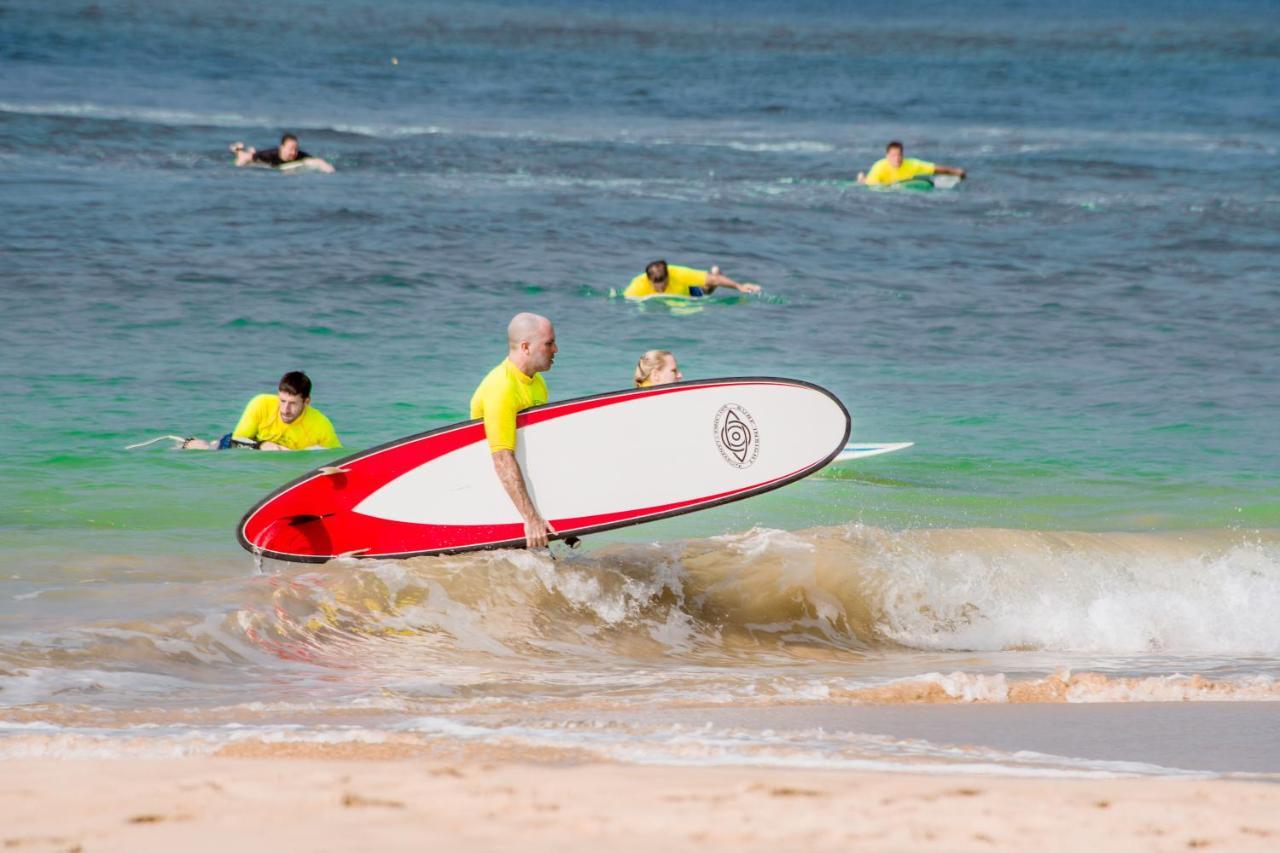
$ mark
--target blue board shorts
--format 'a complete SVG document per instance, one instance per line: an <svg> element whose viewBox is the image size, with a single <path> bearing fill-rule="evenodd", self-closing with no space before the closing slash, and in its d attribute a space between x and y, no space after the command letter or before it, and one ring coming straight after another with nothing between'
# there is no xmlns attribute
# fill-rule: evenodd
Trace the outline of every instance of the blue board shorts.
<svg viewBox="0 0 1280 853"><path fill-rule="evenodd" d="M218 446L219 450L236 448L251 449L258 449L260 445L259 442L243 439L233 439L232 433L227 433L221 437Z"/></svg>

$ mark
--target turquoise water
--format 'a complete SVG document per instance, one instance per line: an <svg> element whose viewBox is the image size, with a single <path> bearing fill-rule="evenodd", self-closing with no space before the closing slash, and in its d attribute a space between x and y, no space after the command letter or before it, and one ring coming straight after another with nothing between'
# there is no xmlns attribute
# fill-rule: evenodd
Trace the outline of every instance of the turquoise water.
<svg viewBox="0 0 1280 853"><path fill-rule="evenodd" d="M603 597L573 598L520 554L512 594L534 613L586 608L608 634L609 584L625 576L663 601L623 597L638 636L687 618L699 650L765 623L862 660L872 680L940 668L938 651L966 672L1043 673L1062 663L1158 678L1177 670L1272 677L1280 518L1280 336L1277 22L1267 3L1139 4L1120 17L1105 4L901 4L891 13L826 4L541 4L275 3L242 20L200 1L173 8L16 2L5 7L0 41L0 435L0 704L73 706L83 683L111 692L110 671L139 708L168 707L197 692L200 706L236 705L269 682L338 705L383 687L311 694L315 672L263 652L243 627L273 608L272 590L232 534L242 511L276 486L339 454L184 453L123 447L165 433L218 436L286 370L305 369L349 452L462 419L477 380L503 356L502 332L512 313L530 309L554 319L561 353L547 379L554 399L624 387L644 349L672 348L687 378L768 374L813 381L836 392L853 414L855 441L915 441L913 449L848 465L740 504L591 538L582 570ZM764 284L765 298L716 302L693 314L608 298L655 256ZM850 181L893 138L905 140L909 154L970 170L960 187L928 193L870 193ZM384 574L409 571L414 597L436 588L482 623L489 607L446 581L490 563L480 558L444 566L327 566L321 590L368 575L380 601L396 602ZM672 589L700 590L698 558L744 592L758 559L774 574L761 610L667 608ZM285 129L338 168L334 175L235 170L225 147L234 139L268 148ZM997 611L1021 578L1037 578L1053 612L1073 614L1060 632ZM518 639L504 628L485 641L548 658L547 673L586 666L556 638ZM912 626L874 578L881 569L920 582L905 599L951 617ZM610 668L684 666L680 644L661 652L604 644ZM979 634L954 629L964 586L995 627ZM771 663L709 655L698 664L768 681ZM788 579L811 544L829 576L795 585ZM382 634L387 614L362 612L347 638ZM406 618L412 630L444 633L442 609ZM98 640L125 625L151 638L115 645ZM479 681L422 695L483 695ZM758 542L746 558L718 536ZM559 697L551 675L526 691ZM928 583L968 564L948 589ZM325 614L327 591L301 609ZM851 558L829 542L860 542ZM808 545L778 545L786 530Z"/></svg>

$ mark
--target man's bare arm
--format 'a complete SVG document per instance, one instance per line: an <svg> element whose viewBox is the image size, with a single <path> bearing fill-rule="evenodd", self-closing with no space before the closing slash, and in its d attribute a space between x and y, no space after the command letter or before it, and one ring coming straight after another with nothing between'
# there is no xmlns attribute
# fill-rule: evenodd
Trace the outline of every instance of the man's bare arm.
<svg viewBox="0 0 1280 853"><path fill-rule="evenodd" d="M762 289L760 285L751 283L739 283L725 275L721 273L718 266L713 266L707 275L706 282L703 287L704 291L708 295L714 291L716 287L727 287L745 293L759 293Z"/></svg>
<svg viewBox="0 0 1280 853"><path fill-rule="evenodd" d="M236 142L230 145L230 150L235 156L235 166L240 167L246 166L253 162L253 157L257 150L252 147L247 147L241 142Z"/></svg>
<svg viewBox="0 0 1280 853"><path fill-rule="evenodd" d="M545 547L548 542L548 534L555 534L554 529L540 514L529 496L522 473L513 451L507 450L497 450L492 455L493 465L500 481L513 504L524 521L527 548Z"/></svg>

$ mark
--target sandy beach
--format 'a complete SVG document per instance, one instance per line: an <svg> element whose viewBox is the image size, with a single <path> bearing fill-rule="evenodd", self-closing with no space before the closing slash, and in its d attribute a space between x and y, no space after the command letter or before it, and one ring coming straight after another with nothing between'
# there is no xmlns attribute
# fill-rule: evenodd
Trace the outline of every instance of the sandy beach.
<svg viewBox="0 0 1280 853"><path fill-rule="evenodd" d="M370 752L303 749L298 757L219 757L175 759L13 760L0 775L0 847L21 851L96 851L235 850L405 850L440 844L449 850L763 850L905 850L1274 850L1280 841L1280 787L1250 782L1158 779L1053 780L763 769L549 764L478 759L459 762L369 757Z"/></svg>

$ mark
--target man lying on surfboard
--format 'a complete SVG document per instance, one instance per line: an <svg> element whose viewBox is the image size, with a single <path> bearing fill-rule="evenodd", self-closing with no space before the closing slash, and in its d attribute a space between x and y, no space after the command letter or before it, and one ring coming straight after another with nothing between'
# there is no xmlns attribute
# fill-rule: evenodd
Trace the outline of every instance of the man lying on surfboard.
<svg viewBox="0 0 1280 853"><path fill-rule="evenodd" d="M278 383L277 394L261 394L254 397L247 405L235 429L218 440L208 441L197 438L186 438L181 445L182 449L214 450L240 447L265 450L301 450L339 448L341 444L329 419L317 409L309 405L312 386L311 380L301 371L292 371L285 374Z"/></svg>
<svg viewBox="0 0 1280 853"><path fill-rule="evenodd" d="M503 487L522 519L528 548L545 547L554 530L541 514L529 495L525 480L515 453L517 437L516 416L522 410L547 402L548 390L541 373L550 369L558 350L553 326L547 318L532 313L520 313L511 320L507 330L508 356L481 381L470 401L470 416L474 419L482 418L494 468Z"/></svg>
<svg viewBox="0 0 1280 853"><path fill-rule="evenodd" d="M644 273L635 277L624 291L624 297L635 298L658 294L677 296L700 296L709 295L718 287L731 288L747 294L759 293L762 288L757 284L737 282L722 273L718 266L712 266L708 272L681 266L670 265L664 260L654 260L647 265Z"/></svg>
<svg viewBox="0 0 1280 853"><path fill-rule="evenodd" d="M238 141L230 145L230 150L235 156L235 166L240 167L251 165L265 166L278 169L287 167L291 164L300 165L304 164L308 167L322 172L331 173L336 170L326 161L300 150L297 136L286 132L281 138L279 147L259 151Z"/></svg>
<svg viewBox="0 0 1280 853"><path fill-rule="evenodd" d="M857 182L869 185L885 185L897 183L917 177L937 174L954 175L963 180L966 175L965 169L936 164L912 158L904 158L903 144L897 140L887 143L885 157L875 163L867 173L857 173Z"/></svg>

